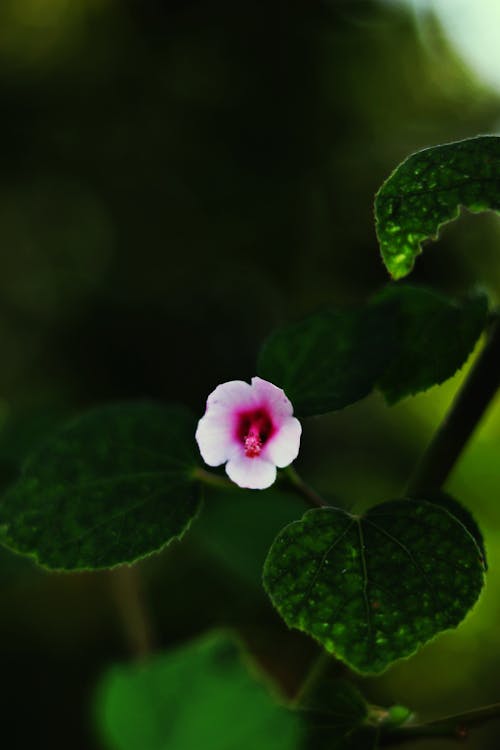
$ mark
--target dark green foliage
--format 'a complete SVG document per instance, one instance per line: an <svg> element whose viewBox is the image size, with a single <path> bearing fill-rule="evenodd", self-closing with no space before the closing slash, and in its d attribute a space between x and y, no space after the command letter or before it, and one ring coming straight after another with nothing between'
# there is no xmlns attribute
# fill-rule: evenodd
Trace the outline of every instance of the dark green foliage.
<svg viewBox="0 0 500 750"><path fill-rule="evenodd" d="M28 458L18 482L7 491L0 505L1 542L13 550L32 556L40 564L50 569L71 570L104 568L135 560L157 550L174 538L182 535L198 511L200 503L200 491L192 476L196 461L194 438L195 420L187 410L178 406L164 406L146 402L119 404L95 409L64 426Z"/></svg>
<svg viewBox="0 0 500 750"><path fill-rule="evenodd" d="M292 402L297 416L309 416L343 408L367 395L381 376L394 350L396 340L394 316L390 305L386 306L381 304L374 308L339 311L334 310L316 314L301 321L281 328L271 335L262 348L258 363L258 371L261 376L282 387Z"/></svg>
<svg viewBox="0 0 500 750"><path fill-rule="evenodd" d="M406 396L425 390L450 378L465 362L486 325L488 310L488 300L484 294L473 294L461 301L453 300L426 288L406 286L388 286L374 299L373 303L394 303L394 313L398 328L398 339L397 352L378 383L380 389L389 403L393 403Z"/></svg>
<svg viewBox="0 0 500 750"><path fill-rule="evenodd" d="M301 517L304 507L303 500L293 494L280 491L274 487L263 491L245 490L235 487L229 490L206 489L203 512L193 531L193 537L227 567L228 572L236 575L261 590L262 567L269 548L278 531L286 524Z"/></svg>
<svg viewBox="0 0 500 750"><path fill-rule="evenodd" d="M487 569L487 564L486 551L483 537L480 529L473 515L463 506L452 497L444 492L440 491L426 496L426 500L439 505L447 510L461 523L474 538L480 551L485 569Z"/></svg>
<svg viewBox="0 0 500 750"><path fill-rule="evenodd" d="M320 313L275 331L263 345L258 362L259 374L284 389L299 416L309 416L343 408L366 396L378 385L390 403L443 382L454 374L465 362L486 324L489 302L484 294L474 294L461 301L450 299L426 288L409 286L389 286L361 308L354 310L332 310Z"/></svg>
<svg viewBox="0 0 500 750"><path fill-rule="evenodd" d="M264 685L258 681L255 666L251 674L243 663L239 649L232 639L222 634L213 634L169 653L156 656L141 664L114 667L105 677L98 691L96 706L98 726L109 750L223 750L299 750L301 743L301 723L298 716L279 705Z"/></svg>
<svg viewBox="0 0 500 750"><path fill-rule="evenodd" d="M382 186L376 196L375 211L377 234L384 263L394 279L402 278L412 270L416 257L422 252L422 242L428 239L437 239L441 225L458 218L460 205L475 213L487 210L500 210L500 136L482 136L419 151L402 162Z"/></svg>
<svg viewBox="0 0 500 750"><path fill-rule="evenodd" d="M355 746L361 726L363 737L373 738L373 727L363 726L368 718L368 706L365 699L352 683L341 679L323 679L314 684L312 691L305 696L300 702L307 730L305 737L304 750L347 750Z"/></svg>
<svg viewBox="0 0 500 750"><path fill-rule="evenodd" d="M265 685L257 667L246 656L244 664L240 649L233 639L223 633L212 633L166 654L158 655L141 664L115 666L104 677L97 691L95 705L97 728L108 750L190 750L198 747L207 750L321 750L351 750L371 747L376 737L376 727L367 725L368 707L360 693L349 683L339 680L323 684L320 700L294 711L281 705L273 694L271 684Z"/></svg>
<svg viewBox="0 0 500 750"><path fill-rule="evenodd" d="M363 722L368 717L368 708L365 698L352 683L343 679L333 679L328 677L316 681L300 702L302 708L310 711L330 715L340 727L348 728Z"/></svg>
<svg viewBox="0 0 500 750"><path fill-rule="evenodd" d="M353 516L340 509L326 508L309 511L302 519L284 528L273 544L264 568L264 585L273 603L287 624L313 636L330 652L360 673L379 673L399 658L408 656L438 633L459 623L476 601L483 585L484 569L483 555L474 538L460 521L445 508L423 500L396 500L373 507L364 517Z"/></svg>

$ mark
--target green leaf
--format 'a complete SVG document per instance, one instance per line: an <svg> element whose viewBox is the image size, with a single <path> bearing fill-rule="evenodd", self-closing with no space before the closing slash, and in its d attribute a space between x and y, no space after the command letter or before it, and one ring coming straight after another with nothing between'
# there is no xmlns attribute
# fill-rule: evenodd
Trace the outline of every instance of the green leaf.
<svg viewBox="0 0 500 750"><path fill-rule="evenodd" d="M378 191L375 202L376 231L384 263L394 279L402 278L412 271L416 257L422 252L422 242L429 239L437 239L442 225L458 218L461 205L475 213L487 210L500 211L500 136L483 136L426 149L413 154L400 164Z"/></svg>
<svg viewBox="0 0 500 750"><path fill-rule="evenodd" d="M0 504L0 541L13 550L31 556L41 565L50 569L67 570L96 569L134 561L159 549L172 539L181 536L197 513L200 505L200 491L192 476L196 461L194 446L195 419L182 407L141 402L107 406L95 409L62 427L28 458L18 482L4 495Z"/></svg>
<svg viewBox="0 0 500 750"><path fill-rule="evenodd" d="M488 567L487 562L486 551L483 536L477 522L472 514L451 496L444 492L439 491L425 497L428 501L439 505L451 513L467 530L475 540L481 555L483 566L486 571Z"/></svg>
<svg viewBox="0 0 500 750"><path fill-rule="evenodd" d="M394 313L398 328L398 341L397 352L378 384L388 402L393 403L406 396L425 390L450 378L464 364L487 323L488 301L484 294L473 294L461 301L452 300L429 289L404 285L387 287L372 301L372 305L394 303Z"/></svg>
<svg viewBox="0 0 500 750"><path fill-rule="evenodd" d="M441 631L458 625L478 598L484 579L483 556L475 540L461 521L441 506L422 500L395 500L373 507L362 518L334 508L311 510L300 520L284 528L273 544L264 567L264 585L273 603L289 627L295 627L314 637L330 652L360 673L380 673L396 660L410 655Z"/></svg>
<svg viewBox="0 0 500 750"><path fill-rule="evenodd" d="M169 653L156 656L141 664L114 667L105 677L98 691L96 703L98 726L107 746L112 750L234 750L300 750L302 736L300 717L280 706L252 668L252 676L242 661L239 649L233 640L222 634L213 634Z"/></svg>
<svg viewBox="0 0 500 750"><path fill-rule="evenodd" d="M290 399L298 416L309 416L343 408L368 395L377 384L389 403L443 382L453 375L465 362L487 323L488 303L486 295L477 292L458 302L423 287L405 286L389 286L358 310L331 310L311 316L297 323L286 326L273 333L262 347L258 364L259 375L283 388Z"/></svg>
<svg viewBox="0 0 500 750"><path fill-rule="evenodd" d="M264 344L258 360L258 373L264 378L283 388L290 399L298 416L309 416L343 408L368 395L384 371L394 350L396 339L396 327L391 305L378 304L375 308L366 307L360 310L328 311L314 315L296 323L284 327L274 332Z"/></svg>

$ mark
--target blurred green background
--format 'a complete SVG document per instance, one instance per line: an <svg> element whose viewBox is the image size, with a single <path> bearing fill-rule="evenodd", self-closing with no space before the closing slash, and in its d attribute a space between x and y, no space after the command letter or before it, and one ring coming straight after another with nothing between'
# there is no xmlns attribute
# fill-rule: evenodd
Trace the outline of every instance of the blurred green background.
<svg viewBox="0 0 500 750"><path fill-rule="evenodd" d="M496 0L407 0L273 0L236 3L232 0L1 0L0 15L0 477L3 487L15 477L21 457L57 421L93 403L140 396L187 403L201 416L207 394L220 382L254 376L258 344L275 325L327 305L360 302L388 281L377 251L372 214L373 194L399 161L417 148L499 130L500 109L500 44L486 44L500 21ZM94 685L107 665L128 658L130 647L112 574L48 575L4 551L0 555L0 665L7 696L2 705L2 725L16 739L8 747L99 748L88 710ZM285 691L292 695L316 649L308 638L286 631L263 594L258 577L267 546L280 525L302 513L301 504L279 494L272 505L257 494L208 498L206 515L182 542L141 564L145 602L156 647L165 649L220 623L236 626ZM408 704L425 719L500 700L500 472L500 403L476 433L448 487L473 510L485 533L490 565L487 588L475 610L458 631L444 635L379 678L361 681L373 702ZM377 395L335 415L306 421L298 469L310 483L347 506L363 507L398 495L462 378L389 409ZM458 294L476 283L486 287L496 302L500 294L500 221L493 215L461 217L418 261L412 280ZM469 748L497 748L499 725L473 733Z"/></svg>

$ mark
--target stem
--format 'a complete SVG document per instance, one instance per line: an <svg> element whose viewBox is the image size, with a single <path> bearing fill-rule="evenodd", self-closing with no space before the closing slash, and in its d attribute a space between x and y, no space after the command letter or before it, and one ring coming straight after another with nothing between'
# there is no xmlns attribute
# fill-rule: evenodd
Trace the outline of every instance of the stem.
<svg viewBox="0 0 500 750"><path fill-rule="evenodd" d="M141 584L140 572L137 566L123 565L113 569L109 573L113 592L118 609L121 616L122 624L126 639L133 657L139 660L144 658L152 652L152 635L150 623L145 609Z"/></svg>
<svg viewBox="0 0 500 750"><path fill-rule="evenodd" d="M313 507L328 507L329 505L323 498L301 479L293 467L291 465L282 471L281 478L292 490L298 494L305 500L307 504ZM198 467L192 473L193 478L209 486L221 489L230 490L235 490L237 485L225 478Z"/></svg>
<svg viewBox="0 0 500 750"><path fill-rule="evenodd" d="M447 479L461 453L500 385L500 322L497 318L491 325L486 344L457 395L448 413L420 461L407 489L407 494L412 498L430 491L438 491Z"/></svg>
<svg viewBox="0 0 500 750"><path fill-rule="evenodd" d="M194 470L192 475L194 479L198 480L209 486L221 489L230 490L234 490L237 486L228 479L225 478L201 468L197 466Z"/></svg>
<svg viewBox="0 0 500 750"><path fill-rule="evenodd" d="M328 652L322 649L318 656L314 658L300 687L292 702L292 707L296 708L300 707L304 700L312 691L317 684L323 677L328 668L332 662L332 658Z"/></svg>
<svg viewBox="0 0 500 750"><path fill-rule="evenodd" d="M289 486L292 489L304 499L307 504L314 508L323 507L328 507L328 503L314 490L302 480L302 479L291 464L283 472L283 476Z"/></svg>
<svg viewBox="0 0 500 750"><path fill-rule="evenodd" d="M428 722L415 724L410 723L394 729L382 730L382 745L385 746L422 739L437 738L446 738L462 740L468 736L469 729L482 725L491 720L500 719L500 703L492 705L436 720Z"/></svg>

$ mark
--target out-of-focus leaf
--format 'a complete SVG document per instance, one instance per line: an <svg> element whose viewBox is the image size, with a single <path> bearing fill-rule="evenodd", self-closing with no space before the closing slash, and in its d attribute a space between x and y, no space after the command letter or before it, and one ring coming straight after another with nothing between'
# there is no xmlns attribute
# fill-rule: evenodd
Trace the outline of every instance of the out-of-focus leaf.
<svg viewBox="0 0 500 750"><path fill-rule="evenodd" d="M195 419L182 407L141 402L98 407L62 427L28 458L18 481L6 492L0 503L0 541L13 550L31 556L44 567L62 570L97 569L133 561L161 548L172 539L182 535L198 511L200 503L200 489L192 477L196 461L194 446Z"/></svg>
<svg viewBox="0 0 500 750"><path fill-rule="evenodd" d="M476 542L463 523L443 507L423 500L394 500L374 507L361 517L333 508L314 509L282 530L272 546L264 568L264 585L273 603L287 624L313 636L330 652L360 673L379 673L399 658L406 657L443 630L457 626L477 600L483 585L484 569L483 555Z"/></svg>
<svg viewBox="0 0 500 750"><path fill-rule="evenodd" d="M500 137L493 136L478 137L425 149L410 156L402 162L384 183L376 195L375 204L376 229L383 260L393 279L403 278L412 270L416 258L422 251L422 243L428 239L437 239L442 225L459 217L460 205L475 213L490 210L500 211Z"/></svg>
<svg viewBox="0 0 500 750"><path fill-rule="evenodd" d="M98 690L96 706L98 726L107 746L112 750L222 750L232 750L300 750L302 738L302 723L298 715L279 705L266 686L259 680L254 666L251 674L242 660L239 648L232 639L222 634L213 634L169 653L158 655L141 664L116 666L106 674Z"/></svg>
<svg viewBox="0 0 500 750"><path fill-rule="evenodd" d="M270 546L279 530L286 524L301 517L304 507L303 501L296 496L273 488L258 492L251 490L218 490L206 487L203 512L193 531L193 537L198 540L219 560L232 572L261 590L262 567Z"/></svg>

